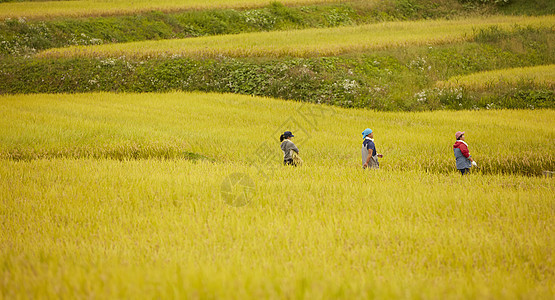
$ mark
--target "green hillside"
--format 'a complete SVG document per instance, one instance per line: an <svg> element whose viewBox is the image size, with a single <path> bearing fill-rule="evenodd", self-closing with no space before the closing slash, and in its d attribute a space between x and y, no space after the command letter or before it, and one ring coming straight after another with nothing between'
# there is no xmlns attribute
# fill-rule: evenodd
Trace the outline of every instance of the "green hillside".
<svg viewBox="0 0 555 300"><path fill-rule="evenodd" d="M499 89L487 92L465 87L438 88L437 82L478 72L554 64L555 50L553 44L552 3L539 1L528 9L522 9L522 2L487 4L449 0L438 2L421 0L417 1L354 1L293 6L274 3L263 8L241 10L235 9L200 10L171 13L152 12L140 15L85 18L57 18L38 20L6 20L0 23L0 93L46 93L104 91L124 92L203 91L248 94L319 103L384 110L419 110L503 108L554 108L555 104L552 82L544 80L542 85L523 82L499 85ZM52 51L65 52L64 48L47 50L56 47L102 44L102 48L82 48L92 51L84 57L39 58ZM502 18L491 13L537 15L546 20L541 26L508 22L501 26L493 21ZM422 19L439 18L438 24L461 24L458 35L453 35L452 29L434 33L410 27L429 22ZM105 58L104 49L134 49L145 51L147 44L126 44L147 40L156 48L141 57L134 57L134 53L116 52L115 57ZM406 32L385 32L394 24L405 24ZM367 28L366 46L358 37L356 28ZM252 50L243 43L233 46L245 36L255 45ZM311 45L317 36L325 37L326 45ZM280 40L285 50L263 45ZM252 57L234 58L233 51L242 51ZM288 33L297 40L298 46L290 48ZM333 41L350 35L352 40L347 43ZM182 50L198 53L188 58L183 57ZM293 51L306 51L298 59ZM304 31L313 32L313 36L302 36ZM355 28L351 34L343 34L348 28ZM413 24L401 20L421 20ZM417 38L421 42L405 42Z"/></svg>

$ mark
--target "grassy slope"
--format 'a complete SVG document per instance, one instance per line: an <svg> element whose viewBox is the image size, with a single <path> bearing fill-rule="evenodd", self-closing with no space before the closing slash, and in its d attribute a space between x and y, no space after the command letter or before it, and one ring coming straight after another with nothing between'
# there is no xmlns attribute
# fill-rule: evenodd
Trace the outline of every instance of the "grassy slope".
<svg viewBox="0 0 555 300"><path fill-rule="evenodd" d="M489 27L464 37L468 42L448 45L427 50L422 47L397 47L407 40L399 31L387 38L369 35L367 45L341 38L342 45L321 45L329 50L323 51L313 45L305 46L306 36L299 36L301 47L284 46L272 52L256 46L257 41L248 41L248 37L259 36L272 38L267 44L274 44L281 33L255 33L239 35L255 46L252 50L239 47L224 49L224 53L235 55L315 55L332 54L355 50L397 46L381 51L361 54L353 59L347 57L299 60L280 57L271 61L220 59L209 60L203 59L192 61L169 58L145 61L120 57L117 61L90 59L68 60L40 60L24 58L42 49L71 44L88 44L270 30L372 23L381 20L416 19L487 14L491 12L518 13L510 8L522 4L518 0L507 6L479 6L462 4L454 0L436 1L419 0L404 2L380 1L376 2L352 1L340 4L291 7L275 4L257 10L214 10L172 14L152 13L134 16L90 19L59 19L42 22L10 21L0 25L0 33L6 40L0 44L0 51L5 57L0 60L0 93L111 91L168 91L172 90L230 92L325 103L349 107L364 107L385 110L466 109L477 108L549 108L555 106L552 89L544 85L518 84L506 84L499 88L487 91L466 90L461 94L458 88L451 90L435 89L435 82L475 72L540 65L553 63L552 30L521 27L503 30L498 27ZM208 37L201 39L131 44L126 45L176 45L185 46L191 43L207 47L203 55L212 55L218 51L210 42L225 43L227 38ZM554 4L537 0L533 10L520 11L527 14L546 15ZM311 29L304 32L332 34L340 29L320 30ZM433 41L457 38L451 31ZM424 31L419 31L421 40L412 42L417 44L430 39ZM167 49L150 50L157 55ZM359 28L376 28L375 25L367 25ZM293 36L284 36L290 44ZM187 54L199 53L192 48ZM231 42L229 47L237 46Z"/></svg>
<svg viewBox="0 0 555 300"><path fill-rule="evenodd" d="M15 93L111 91L169 91L174 90L228 92L257 95L350 107L363 107L384 110L415 110L505 108L554 108L553 91L549 86L525 83L506 84L499 88L483 91L435 88L436 81L444 81L454 76L463 76L478 72L549 64L555 62L552 41L553 31L548 28L514 27L504 30L498 27L487 27L479 30L473 30L468 42L429 47L401 47L367 53L358 53L335 57L307 58L247 58L239 59L220 57L212 59L171 58L146 60L121 57L114 59L84 58L72 59L36 59L18 58L0 61L0 93ZM257 35L277 36L276 32ZM363 28L373 28L377 25L367 25ZM399 35L404 30L391 31ZM331 31L341 32L342 28L336 28ZM208 40L217 40L222 38L215 37Z"/></svg>

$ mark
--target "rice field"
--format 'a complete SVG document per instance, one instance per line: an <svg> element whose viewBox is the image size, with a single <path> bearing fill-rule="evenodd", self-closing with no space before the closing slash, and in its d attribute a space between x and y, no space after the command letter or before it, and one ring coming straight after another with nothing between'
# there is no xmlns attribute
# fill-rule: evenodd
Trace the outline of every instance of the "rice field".
<svg viewBox="0 0 555 300"><path fill-rule="evenodd" d="M536 85L545 85L555 90L555 65L545 65L543 66L539 66L519 68L515 68L498 70L482 72L464 76L458 76L451 78L447 81L441 81L437 83L437 87L464 87L474 89L485 89L492 88L500 84L505 84L514 85L520 83L528 83Z"/></svg>
<svg viewBox="0 0 555 300"><path fill-rule="evenodd" d="M356 26L331 28L249 33L241 34L179 39L85 46L77 46L49 49L39 53L38 57L50 58L71 57L129 57L138 58L161 57L217 57L221 56L238 57L284 57L288 56L299 57L332 56L346 53L373 50L382 50L391 48L413 46L429 46L467 41L471 38L476 30L493 26L503 29L511 29L516 25L543 28L551 28L555 22L555 16L530 17L516 16L449 20L433 20L402 22L393 22Z"/></svg>
<svg viewBox="0 0 555 300"><path fill-rule="evenodd" d="M299 133L298 140L304 148L303 157L308 165L337 164L358 168L360 152L360 132L367 127L375 128L380 148L388 155L382 168L396 170L425 170L444 173L454 171L452 148L454 131L467 130L469 142L482 171L489 173L513 173L541 175L543 170L554 170L555 137L554 110L524 111L513 110L452 112L392 113L343 109L264 98L226 94L176 93L163 94L117 94L103 93L81 94L48 94L1 96L0 107L3 117L0 123L5 130L0 136L0 157L5 159L96 158L128 159L137 158L173 159L185 156L202 157L221 162L254 163L262 153L273 158L266 163L275 166L280 166L279 132L292 128ZM507 144L518 144L517 149L506 151ZM330 139L338 142L329 146Z"/></svg>
<svg viewBox="0 0 555 300"><path fill-rule="evenodd" d="M233 9L254 8L266 6L274 2L267 0L212 0L208 1L196 0L159 0L155 1L141 0L78 0L76 1L38 1L16 2L0 3L0 20L11 18L18 18L41 19L67 17L87 17L136 14L153 11L172 12L176 11L191 10L220 9ZM339 2L339 0L280 0L279 2L285 5L304 5L320 3L328 3Z"/></svg>
<svg viewBox="0 0 555 300"><path fill-rule="evenodd" d="M0 95L0 289L0 299L52 298L155 299L555 299L555 138L555 110L492 110L413 112L387 112L343 108L244 95L177 91L166 93L96 93ZM516 26L553 29L555 15L539 17L501 16L385 23L357 26L269 32L52 49L37 54L41 59L84 57L91 58L122 57L142 59L180 57L314 57L415 46L428 47L471 40L480 29L518 30ZM257 0L159 0L83 0L0 3L0 19L45 19L213 9L241 9L267 6L273 1ZM554 65L490 71L452 78L438 83L438 88L495 89L499 84L554 86ZM463 177L455 168L453 152L454 132L463 130L472 156L479 166ZM383 154L378 171L361 169L361 131L372 127L378 152ZM284 130L292 130L304 164L300 167L285 167L278 137ZM279 0L286 5L303 5L340 0Z"/></svg>
<svg viewBox="0 0 555 300"><path fill-rule="evenodd" d="M555 111L508 111L388 113L351 109L344 109L248 96L175 92L164 94L76 94L0 96L0 156L0 297L8 299L25 298L300 298L315 299L392 298L465 299L470 298L523 299L551 299L555 296L554 178L503 173L521 160L529 159L544 167L553 169ZM451 147L455 130L465 130L471 153L481 167L501 158L497 166L463 177L455 173ZM373 128L378 151L384 154L380 170L370 171L360 169L360 132L367 127ZM306 165L298 168L282 167L278 133L291 128ZM424 165L434 162L439 166L426 170ZM195 159L182 153L198 153Z"/></svg>

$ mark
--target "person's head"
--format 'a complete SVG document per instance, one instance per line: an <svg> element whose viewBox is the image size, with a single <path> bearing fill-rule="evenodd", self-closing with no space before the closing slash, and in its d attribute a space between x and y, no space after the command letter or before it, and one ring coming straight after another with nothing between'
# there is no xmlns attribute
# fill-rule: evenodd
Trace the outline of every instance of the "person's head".
<svg viewBox="0 0 555 300"><path fill-rule="evenodd" d="M294 137L294 136L291 131L285 131L280 137L280 142L281 142L285 139L289 139L293 137Z"/></svg>
<svg viewBox="0 0 555 300"><path fill-rule="evenodd" d="M373 138L373 131L369 128L367 128L362 132L363 138L364 139L368 136L369 138Z"/></svg>
<svg viewBox="0 0 555 300"><path fill-rule="evenodd" d="M465 137L464 139L464 133L466 132L458 131L457 131L455 135L456 139L456 140L460 140L464 141Z"/></svg>

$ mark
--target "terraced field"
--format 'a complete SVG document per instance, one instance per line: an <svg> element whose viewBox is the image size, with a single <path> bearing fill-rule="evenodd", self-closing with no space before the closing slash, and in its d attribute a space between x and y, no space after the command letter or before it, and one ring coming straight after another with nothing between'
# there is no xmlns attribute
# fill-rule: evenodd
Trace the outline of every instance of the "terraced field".
<svg viewBox="0 0 555 300"><path fill-rule="evenodd" d="M474 31L492 26L500 28L510 28L515 25L537 27L552 27L555 22L555 17L551 16L541 17L505 17L452 20L405 22L392 22L351 27L343 27L328 29L316 29L255 33L183 39L87 46L80 46L49 50L39 53L39 57L53 58L88 57L130 57L135 58L158 57L179 57L183 56L196 57L283 57L292 56L297 57L332 56L352 52L371 51L416 46L434 46L444 44L461 42L471 39Z"/></svg>
<svg viewBox="0 0 555 300"><path fill-rule="evenodd" d="M500 84L515 84L521 82L529 82L535 84L541 85L545 84L553 88L555 87L555 65L548 65L544 66L541 66L500 70L491 71L471 74L472 75L454 77L445 82L438 82L438 86L443 87L464 87L480 89L488 89Z"/></svg>
<svg viewBox="0 0 555 300"><path fill-rule="evenodd" d="M281 1L101 1L23 1L0 3L0 196L0 299L46 298L155 299L553 299L555 295L555 197L555 112L553 27L555 6L548 0L475 1L471 0ZM361 130L372 128L378 153L383 154L378 170L361 169ZM463 131L476 166L464 177L456 168L453 152L454 132ZM301 167L284 166L279 136L289 129L304 161Z"/></svg>
<svg viewBox="0 0 555 300"><path fill-rule="evenodd" d="M81 0L79 1L33 1L9 3L0 3L0 20L8 18L35 18L82 17L134 14L152 11L154 10L167 12L187 10L213 9L230 8L240 9L266 6L273 2L264 0L212 0L208 1L196 0L161 0L157 1L137 0L133 1L125 0ZM340 2L337 0L282 0L281 3L289 5L302 5L318 3L329 3Z"/></svg>

